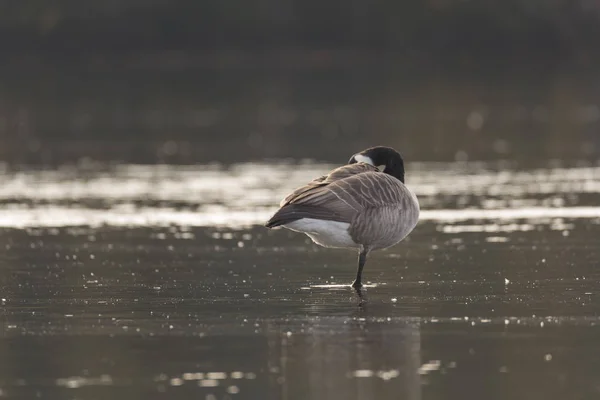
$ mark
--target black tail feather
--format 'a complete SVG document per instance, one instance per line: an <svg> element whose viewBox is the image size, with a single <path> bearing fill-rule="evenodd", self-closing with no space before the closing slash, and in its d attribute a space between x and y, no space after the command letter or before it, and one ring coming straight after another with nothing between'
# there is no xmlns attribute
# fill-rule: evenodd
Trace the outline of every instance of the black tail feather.
<svg viewBox="0 0 600 400"><path fill-rule="evenodd" d="M307 218L345 222L335 213L317 207L293 204L288 204L279 209L270 219L265 225L268 228L272 228L290 223L303 218Z"/></svg>

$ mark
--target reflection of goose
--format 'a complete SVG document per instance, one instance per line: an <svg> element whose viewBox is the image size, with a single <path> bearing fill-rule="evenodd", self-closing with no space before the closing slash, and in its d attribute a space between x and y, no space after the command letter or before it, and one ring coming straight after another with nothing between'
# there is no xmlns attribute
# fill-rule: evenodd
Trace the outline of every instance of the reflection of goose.
<svg viewBox="0 0 600 400"><path fill-rule="evenodd" d="M323 316L298 320L299 325L271 325L268 330L269 346L269 366L278 374L278 391L272 397L289 400L305 399L351 400L370 399L392 399L421 400L421 378L418 372L421 362L421 347L420 320L416 318L395 318L385 323L379 322L360 313L361 320L357 318ZM289 330L295 332L290 336L284 333ZM303 333L298 332L297 326L302 326Z"/></svg>
<svg viewBox="0 0 600 400"><path fill-rule="evenodd" d="M387 248L398 243L412 231L418 221L419 213L419 206L417 198L404 184L404 164L401 155L390 147L372 147L350 157L349 164L333 170L327 175L322 176L295 190L282 201L279 209L265 225L270 228L280 226L307 234L315 243L326 247L349 248L359 248L358 268L356 278L352 286L358 290L362 286L361 279L362 272L367 256L371 250Z"/></svg>

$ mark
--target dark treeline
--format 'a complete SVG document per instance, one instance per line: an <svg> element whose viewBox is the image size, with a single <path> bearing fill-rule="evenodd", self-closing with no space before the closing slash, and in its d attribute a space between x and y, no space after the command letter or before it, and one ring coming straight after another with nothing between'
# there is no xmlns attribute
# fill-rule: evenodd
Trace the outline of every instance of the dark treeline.
<svg viewBox="0 0 600 400"><path fill-rule="evenodd" d="M401 147L410 159L431 160L517 158L524 160L555 158L596 158L600 153L600 106L597 95L600 85L600 3L592 0L414 0L410 1L318 0L107 0L94 2L75 0L22 0L0 3L0 160L18 163L58 163L83 157L149 162L235 161L268 157L311 157L338 161L358 148L377 142Z"/></svg>
<svg viewBox="0 0 600 400"><path fill-rule="evenodd" d="M114 54L133 51L218 49L233 48L252 51L291 46L326 47L369 47L408 55L423 53L448 62L466 57L488 56L500 60L510 55L522 57L525 62L540 59L572 57L576 61L586 62L600 54L597 42L600 35L600 3L590 0L482 0L478 1L458 0L367 1L359 0L228 0L183 0L175 2L160 0L143 1L135 0L84 2L73 0L22 0L18 2L1 2L0 7L0 42L5 52L46 52L55 59L84 52Z"/></svg>

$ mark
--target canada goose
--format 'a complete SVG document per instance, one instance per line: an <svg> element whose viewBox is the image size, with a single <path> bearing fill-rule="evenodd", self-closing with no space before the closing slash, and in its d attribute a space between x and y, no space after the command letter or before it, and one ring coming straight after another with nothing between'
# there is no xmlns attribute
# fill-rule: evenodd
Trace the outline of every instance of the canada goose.
<svg viewBox="0 0 600 400"><path fill-rule="evenodd" d="M400 154L392 148L379 146L367 149L352 156L347 165L332 170L329 174L322 176L295 190L281 201L279 209L264 226L270 228L281 226L294 231L305 233L316 243L324 247L343 248L357 248L359 252L357 274L352 286L360 295L362 273L369 251L387 248L396 244L405 238L417 224L420 209L417 198L404 184L405 173L403 160Z"/></svg>

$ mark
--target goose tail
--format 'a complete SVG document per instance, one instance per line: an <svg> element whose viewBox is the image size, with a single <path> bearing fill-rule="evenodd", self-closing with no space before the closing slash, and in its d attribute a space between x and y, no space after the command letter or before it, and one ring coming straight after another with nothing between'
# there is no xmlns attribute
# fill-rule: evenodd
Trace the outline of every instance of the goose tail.
<svg viewBox="0 0 600 400"><path fill-rule="evenodd" d="M282 207L266 222L265 226L268 228L272 228L288 224L295 221L305 218L328 220L339 220L339 218L336 214L318 207L305 205L289 204Z"/></svg>

